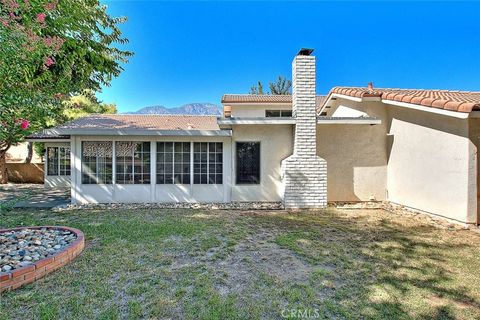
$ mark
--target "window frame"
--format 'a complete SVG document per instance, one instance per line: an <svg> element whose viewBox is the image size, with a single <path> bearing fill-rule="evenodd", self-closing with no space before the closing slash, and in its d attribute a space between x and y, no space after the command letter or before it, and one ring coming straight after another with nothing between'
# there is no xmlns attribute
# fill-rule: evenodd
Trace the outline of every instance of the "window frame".
<svg viewBox="0 0 480 320"><path fill-rule="evenodd" d="M261 152L262 148L262 144L261 141L236 141L235 144L235 148L234 150L235 154L234 159L235 157L235 185L243 185L247 186L256 185L260 185L262 181L261 176L262 172L261 168L262 158ZM238 151L237 153L239 143L251 143L258 144L259 148L259 153L258 160L259 164L258 169L258 181L256 182L238 182Z"/></svg>
<svg viewBox="0 0 480 320"><path fill-rule="evenodd" d="M265 112L265 117L270 118L283 118L281 117L291 118L293 115L293 110L289 110L285 109L286 110L280 109L266 109ZM267 112L279 112L279 116L269 116L268 117ZM286 112L290 113L289 117L282 114Z"/></svg>
<svg viewBox="0 0 480 320"><path fill-rule="evenodd" d="M70 154L71 150L70 146L48 146L44 149L46 149L45 155L46 175L48 177L57 177L55 176L67 177L71 176L71 158ZM49 149L55 149L56 157L54 158L55 162L56 173L51 174L49 170L51 162L49 158ZM61 164L62 160L68 160L68 166L64 166L63 169ZM61 149L63 150L63 154L69 157L61 157ZM69 174L61 174L64 172L69 172Z"/></svg>
<svg viewBox="0 0 480 320"><path fill-rule="evenodd" d="M80 179L81 185L105 186L116 185L115 178L115 141L113 140L108 141L104 140L82 140L80 143ZM111 143L111 169L110 182L96 182L84 183L84 172L83 170L85 161L84 162L84 158L83 151L84 143ZM98 169L98 165L99 163L97 154L95 158L96 169ZM96 171L96 177L98 180L98 175Z"/></svg>
<svg viewBox="0 0 480 320"><path fill-rule="evenodd" d="M223 141L197 141L193 143L193 157L192 168L193 178L192 185L224 185L224 145ZM201 146L204 142L207 146L205 153L206 153L206 173L201 172L196 174L195 170L195 164L202 165L201 158L202 151ZM211 182L210 177L211 174L210 169L210 165L218 166L216 165L221 165L221 173L217 173L217 170L213 173L215 177L215 182ZM195 158L195 144L200 144L200 162L196 163ZM210 163L210 156L212 153L215 159L213 164ZM221 152L217 152L217 144L221 144ZM204 173L206 176L206 183L202 182L202 176ZM196 183L195 178L198 174L200 177L200 182ZM215 151L211 153L211 146L213 143L215 146ZM221 163L216 158L218 154L221 154ZM218 174L220 177L221 183L217 183L217 178Z"/></svg>
<svg viewBox="0 0 480 320"><path fill-rule="evenodd" d="M192 152L192 145L190 141L156 141L155 162L155 179L156 177L155 185L191 185L192 178L191 173L193 167L191 158ZM165 161L165 148L163 150L164 158L162 163L159 162L159 144L164 144L164 148L167 143L172 143L171 162ZM177 183L175 177L175 165L182 166L182 173L176 173L182 175L181 183ZM171 171L167 172L165 171L166 163L171 164ZM175 154L181 154L182 160L177 163ZM189 173L184 172L183 167L187 162L188 163ZM180 152L175 152L175 145L180 143ZM171 182L164 182L166 181L165 177L168 175L171 176ZM163 173L160 173L159 168L160 164L164 165ZM162 183L161 181L160 183L159 174L165 175ZM188 176L188 183L184 183L185 176ZM188 145L188 152L183 149L185 145ZM188 153L188 157L183 156ZM185 160L187 157L188 161Z"/></svg>
<svg viewBox="0 0 480 320"><path fill-rule="evenodd" d="M114 163L112 157L112 166L115 162L115 169L114 173L115 179L114 178L115 184L122 185L150 185L152 182L152 178L151 165L152 161L151 157L152 153L150 141L128 140L118 140L114 142ZM127 143L138 144L141 146L141 151L137 151L136 148L132 149L129 155L125 156L117 155L117 149L118 145L123 143ZM131 172L127 172L124 170L121 172L118 171L119 162L124 166L127 166L126 162L121 161L120 162L118 158L122 159L123 158L131 160ZM135 156L137 153L141 155L141 162L142 170L139 174L135 170L136 162ZM142 177L148 175L148 182L136 182L136 175ZM148 162L146 165L144 162L144 155L148 153ZM144 145L148 145L148 152L144 152ZM128 181L124 178L128 176L132 177ZM119 175L123 175L124 179L119 179ZM148 173L143 170L148 167ZM117 181L122 180L122 183ZM113 175L113 169L112 172Z"/></svg>

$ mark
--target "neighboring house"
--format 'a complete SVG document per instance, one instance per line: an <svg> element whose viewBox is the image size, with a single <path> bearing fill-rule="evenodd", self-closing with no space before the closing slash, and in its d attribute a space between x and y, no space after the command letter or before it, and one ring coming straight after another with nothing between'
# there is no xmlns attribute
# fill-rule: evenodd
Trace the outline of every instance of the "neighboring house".
<svg viewBox="0 0 480 320"><path fill-rule="evenodd" d="M9 163L24 163L28 155L28 144L26 141L15 146L11 146L7 152L6 157L6 162ZM35 152L35 149L33 149L33 153L31 163L40 163L42 162L42 158Z"/></svg>
<svg viewBox="0 0 480 320"><path fill-rule="evenodd" d="M478 159L477 154L480 132L480 93L436 90L413 90L335 87L326 97L316 96L315 81L315 58L308 49L302 49L293 61L293 96L253 95L223 95L224 117L144 115L92 115L30 137L30 141L46 141L46 186L71 185L71 203L149 202L222 202L247 201L282 201L287 208L325 207L328 201L388 201L465 223L478 223Z"/></svg>

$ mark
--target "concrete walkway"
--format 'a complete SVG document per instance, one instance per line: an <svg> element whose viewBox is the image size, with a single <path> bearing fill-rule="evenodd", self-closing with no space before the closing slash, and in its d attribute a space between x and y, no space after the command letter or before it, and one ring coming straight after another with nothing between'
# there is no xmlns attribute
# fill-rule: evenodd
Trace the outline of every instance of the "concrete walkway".
<svg viewBox="0 0 480 320"><path fill-rule="evenodd" d="M8 184L4 185L0 185L0 205L12 205L16 208L52 208L57 206L69 204L70 202L70 189L45 189L43 184Z"/></svg>

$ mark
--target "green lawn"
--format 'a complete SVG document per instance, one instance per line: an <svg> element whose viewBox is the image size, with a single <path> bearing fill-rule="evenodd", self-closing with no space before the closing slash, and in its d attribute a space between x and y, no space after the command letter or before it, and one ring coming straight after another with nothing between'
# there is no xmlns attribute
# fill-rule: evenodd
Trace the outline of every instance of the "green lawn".
<svg viewBox="0 0 480 320"><path fill-rule="evenodd" d="M480 318L480 234L458 228L439 228L419 217L395 215L379 210L330 210L299 213L249 211L191 210L143 210L71 211L63 212L15 210L0 214L1 227L25 225L66 225L81 229L85 234L87 243L84 252L71 264L47 276L41 281L1 295L0 319L82 319L87 318L110 319L182 319L281 318L285 316L304 316L341 319L471 319Z"/></svg>

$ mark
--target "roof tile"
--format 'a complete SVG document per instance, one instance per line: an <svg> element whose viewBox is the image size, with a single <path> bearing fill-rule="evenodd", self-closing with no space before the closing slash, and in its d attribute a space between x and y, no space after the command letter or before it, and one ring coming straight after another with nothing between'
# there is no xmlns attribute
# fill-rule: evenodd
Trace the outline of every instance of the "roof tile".
<svg viewBox="0 0 480 320"><path fill-rule="evenodd" d="M474 110L480 110L480 92L460 91L438 90L410 89L384 88L375 88L372 93L367 87L335 87L330 91L329 96L334 93L346 95L354 97L366 97L377 96L387 100L391 100L415 104L430 107L462 112L470 112Z"/></svg>
<svg viewBox="0 0 480 320"><path fill-rule="evenodd" d="M222 104L235 103L292 103L292 95L262 95L240 94L224 94L221 101ZM316 100L317 106L322 105L324 100L325 100L325 96L316 96Z"/></svg>
<svg viewBox="0 0 480 320"><path fill-rule="evenodd" d="M137 129L142 130L220 130L218 125L216 116L171 115L150 115L116 114L92 114L78 119L57 127L57 129L76 129L80 128L91 129L106 129L129 130L133 130Z"/></svg>

